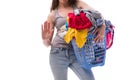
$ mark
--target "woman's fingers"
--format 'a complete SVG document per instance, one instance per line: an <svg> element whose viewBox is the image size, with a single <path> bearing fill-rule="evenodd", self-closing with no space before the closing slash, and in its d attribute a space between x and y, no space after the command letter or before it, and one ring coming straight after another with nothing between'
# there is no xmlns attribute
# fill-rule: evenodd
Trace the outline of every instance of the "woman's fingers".
<svg viewBox="0 0 120 80"><path fill-rule="evenodd" d="M94 37L95 42L100 42L104 40L104 34L98 31L95 38Z"/></svg>
<svg viewBox="0 0 120 80"><path fill-rule="evenodd" d="M103 41L104 37L105 36L101 35L98 34L94 39L94 40L96 43L99 42Z"/></svg>
<svg viewBox="0 0 120 80"><path fill-rule="evenodd" d="M47 31L51 30L50 29L50 24L51 23L47 22Z"/></svg>
<svg viewBox="0 0 120 80"><path fill-rule="evenodd" d="M42 23L41 27L41 31L42 39L44 39L44 27Z"/></svg>
<svg viewBox="0 0 120 80"><path fill-rule="evenodd" d="M46 33L48 29L47 28L48 24L47 26L47 21L45 21L44 24L44 30Z"/></svg>
<svg viewBox="0 0 120 80"><path fill-rule="evenodd" d="M42 39L47 39L51 38L51 37L53 34L54 30L50 27L50 23L46 21L45 20L44 24L41 25L42 35Z"/></svg>
<svg viewBox="0 0 120 80"><path fill-rule="evenodd" d="M93 33L95 36L98 32L98 29L96 29Z"/></svg>
<svg viewBox="0 0 120 80"><path fill-rule="evenodd" d="M47 26L47 21L45 21L44 24L41 25L42 34L41 32L42 36L42 39L45 39L46 38Z"/></svg>
<svg viewBox="0 0 120 80"><path fill-rule="evenodd" d="M44 24L43 28L44 26L44 31L46 31L46 32L50 30L50 23L46 21L45 20Z"/></svg>
<svg viewBox="0 0 120 80"><path fill-rule="evenodd" d="M97 28L94 32L93 34L96 36L94 39L95 42L100 42L104 40L104 30L101 28Z"/></svg>

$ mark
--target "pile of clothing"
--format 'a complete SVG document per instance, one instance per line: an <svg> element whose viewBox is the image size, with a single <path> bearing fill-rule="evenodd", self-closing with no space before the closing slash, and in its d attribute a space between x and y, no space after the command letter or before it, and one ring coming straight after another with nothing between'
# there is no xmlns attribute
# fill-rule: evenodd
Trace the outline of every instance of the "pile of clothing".
<svg viewBox="0 0 120 80"><path fill-rule="evenodd" d="M69 13L67 18L66 20L65 29L65 33L64 38L65 42L69 44L71 42L76 56L81 66L88 69L89 68L94 67L99 65L100 66L104 65L105 61L106 48L107 49L108 49L112 46L113 42L114 34L114 27L111 23L111 22L107 20L103 20L100 13L97 11L93 10L77 9L73 11L75 12L73 13ZM94 39L96 35L93 35L93 33L96 29L101 27L103 24L104 23L106 24L106 28L104 40L101 42L95 43Z"/></svg>

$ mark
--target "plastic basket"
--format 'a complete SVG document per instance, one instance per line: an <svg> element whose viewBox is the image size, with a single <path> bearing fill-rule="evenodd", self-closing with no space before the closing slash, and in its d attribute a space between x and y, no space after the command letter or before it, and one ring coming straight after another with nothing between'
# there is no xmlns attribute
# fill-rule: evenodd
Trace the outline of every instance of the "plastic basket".
<svg viewBox="0 0 120 80"><path fill-rule="evenodd" d="M106 48L106 42L104 37L104 40L101 42L95 43L93 39L94 39L94 36L91 34L89 34L87 38L87 40L85 44L82 48L78 48L75 42L75 39L72 39L71 41L75 54L76 57L78 61L82 68L83 67L87 69L91 69L93 67L99 66L103 66L105 62Z"/></svg>

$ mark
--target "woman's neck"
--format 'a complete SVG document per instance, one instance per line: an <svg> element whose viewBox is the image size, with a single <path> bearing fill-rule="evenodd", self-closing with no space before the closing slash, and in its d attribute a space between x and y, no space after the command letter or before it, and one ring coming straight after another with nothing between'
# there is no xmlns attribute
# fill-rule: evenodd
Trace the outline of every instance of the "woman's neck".
<svg viewBox="0 0 120 80"><path fill-rule="evenodd" d="M69 3L61 4L63 3L59 4L58 8L66 8L71 7L67 4Z"/></svg>

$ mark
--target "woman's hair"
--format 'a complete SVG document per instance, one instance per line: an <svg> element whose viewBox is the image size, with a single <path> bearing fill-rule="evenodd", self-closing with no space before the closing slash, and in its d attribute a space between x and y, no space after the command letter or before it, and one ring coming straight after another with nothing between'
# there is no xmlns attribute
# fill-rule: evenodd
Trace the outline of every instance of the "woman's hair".
<svg viewBox="0 0 120 80"><path fill-rule="evenodd" d="M51 11L57 8L59 4L59 0L52 0L51 10L49 11ZM71 6L76 4L78 0L68 0L68 4Z"/></svg>

